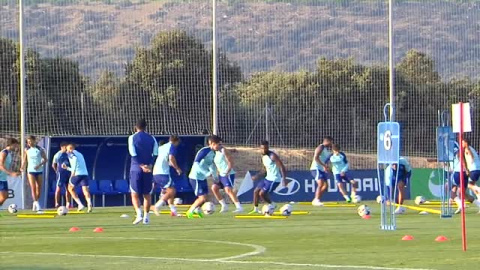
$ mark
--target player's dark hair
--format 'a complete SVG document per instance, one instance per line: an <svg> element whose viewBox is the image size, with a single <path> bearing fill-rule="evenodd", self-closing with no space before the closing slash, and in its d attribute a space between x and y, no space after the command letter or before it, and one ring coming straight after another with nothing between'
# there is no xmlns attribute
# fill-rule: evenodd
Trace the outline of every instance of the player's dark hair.
<svg viewBox="0 0 480 270"><path fill-rule="evenodd" d="M77 144L73 142L68 142L67 145L68 147L70 145L74 147L75 149L77 146Z"/></svg>
<svg viewBox="0 0 480 270"><path fill-rule="evenodd" d="M147 123L145 119L143 117L141 120L140 118L137 122L135 127L140 130L142 130L142 131L146 129L147 125Z"/></svg>
<svg viewBox="0 0 480 270"><path fill-rule="evenodd" d="M27 137L27 140L30 140L35 141L36 139L36 137L32 135L31 135Z"/></svg>
<svg viewBox="0 0 480 270"><path fill-rule="evenodd" d="M8 138L6 144L7 146L11 146L17 144L19 144L19 141L17 139L13 138Z"/></svg>
<svg viewBox="0 0 480 270"><path fill-rule="evenodd" d="M333 144L332 146L332 150L337 151L341 150L340 149L340 145L338 144Z"/></svg>
<svg viewBox="0 0 480 270"><path fill-rule="evenodd" d="M222 142L222 140L219 136L215 135L211 135L213 136L209 136L211 137L209 138L210 142L214 143L218 143Z"/></svg>
<svg viewBox="0 0 480 270"><path fill-rule="evenodd" d="M327 140L331 142L333 142L333 137L329 136L326 136L322 139Z"/></svg>
<svg viewBox="0 0 480 270"><path fill-rule="evenodd" d="M269 146L269 142L265 140L263 141L262 141L260 145L265 146Z"/></svg>
<svg viewBox="0 0 480 270"><path fill-rule="evenodd" d="M60 147L64 147L68 145L69 143L65 141L64 141L60 143Z"/></svg>
<svg viewBox="0 0 480 270"><path fill-rule="evenodd" d="M179 139L178 135L171 135L169 139L170 142L175 143L179 142L180 141L180 137Z"/></svg>
<svg viewBox="0 0 480 270"><path fill-rule="evenodd" d="M465 138L461 139L465 142L470 146L471 144L470 140L467 138Z"/></svg>

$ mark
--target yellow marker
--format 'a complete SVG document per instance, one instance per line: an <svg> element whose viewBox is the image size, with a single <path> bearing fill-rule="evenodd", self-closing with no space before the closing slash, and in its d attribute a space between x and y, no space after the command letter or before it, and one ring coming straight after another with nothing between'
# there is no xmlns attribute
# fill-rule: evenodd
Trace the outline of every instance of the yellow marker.
<svg viewBox="0 0 480 270"><path fill-rule="evenodd" d="M238 215L234 217L238 219L285 219L288 217L286 216L271 216L253 215Z"/></svg>
<svg viewBox="0 0 480 270"><path fill-rule="evenodd" d="M46 219L55 218L55 215L36 214L19 214L18 213L17 218L25 218L42 219Z"/></svg>
<svg viewBox="0 0 480 270"><path fill-rule="evenodd" d="M325 202L322 204L327 205L336 205L340 203L338 202ZM299 202L296 204L303 205L312 205L312 202Z"/></svg>
<svg viewBox="0 0 480 270"><path fill-rule="evenodd" d="M352 204L344 204L330 205L327 204L323 206L326 207L355 207L358 205Z"/></svg>
<svg viewBox="0 0 480 270"><path fill-rule="evenodd" d="M291 215L307 215L311 213L307 211L306 211L293 211L292 210ZM282 213L278 211L274 212L275 215L281 215Z"/></svg>
<svg viewBox="0 0 480 270"><path fill-rule="evenodd" d="M71 211L67 213L67 215L74 214L86 214L86 212ZM44 211L43 214L53 214L57 215L57 211Z"/></svg>
<svg viewBox="0 0 480 270"><path fill-rule="evenodd" d="M420 211L423 211L434 214L441 214L441 211L439 210L427 208L413 206L405 205L400 205L408 209ZM395 206L400 206L399 204L395 204Z"/></svg>

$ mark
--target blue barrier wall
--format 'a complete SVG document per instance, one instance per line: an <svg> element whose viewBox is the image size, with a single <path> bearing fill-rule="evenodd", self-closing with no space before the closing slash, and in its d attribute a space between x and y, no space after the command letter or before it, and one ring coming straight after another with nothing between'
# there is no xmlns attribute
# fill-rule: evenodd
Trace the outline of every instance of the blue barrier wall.
<svg viewBox="0 0 480 270"><path fill-rule="evenodd" d="M102 137L90 136L88 137L47 137L40 143L47 151L49 158L48 171L45 175L49 180L45 187L44 194L48 194L44 200L48 207L52 207L54 203L53 191L54 187L55 174L51 166L51 162L55 153L59 150L59 146L62 141L75 142L78 146L77 150L83 154L85 158L91 179L96 181L105 180L109 180L113 183L118 180L128 180L129 176L130 158L128 151L127 144L128 136L120 136ZM172 175L178 193L178 197L182 198L187 202L192 200L193 196L193 191L191 188L187 177L193 162L196 151L205 145L205 136L180 136L181 142L178 149L177 162L184 172L180 177L172 168ZM123 195L116 196L110 195L106 205L111 206L120 205L124 205ZM155 136L158 142L168 142L168 136ZM99 196L97 196L95 205L101 205ZM127 202L130 206L130 198Z"/></svg>
<svg viewBox="0 0 480 270"><path fill-rule="evenodd" d="M281 202L288 202L292 201L296 202L311 201L314 199L315 191L317 186L316 182L312 176L310 171L287 171L287 177L288 183L287 187L280 186L274 190L271 197L274 201ZM375 200L379 193L379 184L377 180L377 170L354 170L349 172L349 176L354 179L360 184L356 194L361 196L363 200ZM329 187L322 197L322 201L345 201L338 189L332 176L328 181L329 183ZM241 186L238 194L241 202L252 202L253 198L253 187L241 190L244 185L248 186L249 176L255 174L255 172L249 172ZM410 197L409 193L409 189L407 189L407 199ZM347 190L349 191L349 185L347 185ZM255 181L252 185L256 185Z"/></svg>

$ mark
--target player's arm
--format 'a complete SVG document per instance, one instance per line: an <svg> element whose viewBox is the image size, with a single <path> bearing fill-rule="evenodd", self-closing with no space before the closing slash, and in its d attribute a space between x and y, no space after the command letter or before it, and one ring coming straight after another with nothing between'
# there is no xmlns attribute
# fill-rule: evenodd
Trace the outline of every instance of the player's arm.
<svg viewBox="0 0 480 270"><path fill-rule="evenodd" d="M341 171L341 173L344 177L345 173L349 170L349 163L347 159L345 154L343 153L341 153L342 157L344 161L344 166Z"/></svg>
<svg viewBox="0 0 480 270"><path fill-rule="evenodd" d="M53 158L52 167L55 172L59 171L58 170L58 158L56 154Z"/></svg>
<svg viewBox="0 0 480 270"><path fill-rule="evenodd" d="M274 153L272 153L271 158L276 164L280 169L282 176L282 185L286 187L287 186L286 175L286 169L283 163L278 156Z"/></svg>
<svg viewBox="0 0 480 270"><path fill-rule="evenodd" d="M468 169L466 158L466 154L468 153L471 154L471 150L470 152L469 148L467 153L467 149L466 147L464 150L463 156L461 157L463 160L464 168L467 175L470 175L470 171ZM459 153L460 155L460 152Z"/></svg>
<svg viewBox="0 0 480 270"><path fill-rule="evenodd" d="M322 162L320 158L320 156L324 148L324 147L322 144L315 149L314 156L315 161L323 167L325 171L328 171L329 169L326 163Z"/></svg>
<svg viewBox="0 0 480 270"><path fill-rule="evenodd" d="M266 169L263 167L262 167L259 172L252 177L252 180L255 181L260 180L258 179L262 178L266 176Z"/></svg>
<svg viewBox="0 0 480 270"><path fill-rule="evenodd" d="M228 176L233 168L233 159L229 151L225 148L222 149L222 150L225 157L227 161L227 167L228 165L226 172L224 173Z"/></svg>
<svg viewBox="0 0 480 270"><path fill-rule="evenodd" d="M41 153L42 159L41 163L36 166L35 169L37 170L43 166L47 163L48 159L45 152L42 148L39 148Z"/></svg>
<svg viewBox="0 0 480 270"><path fill-rule="evenodd" d="M1 152L0 155L0 171L2 171L9 175L13 177L20 175L18 174L20 173L9 170L5 167L5 159L7 154L5 152Z"/></svg>
<svg viewBox="0 0 480 270"><path fill-rule="evenodd" d="M176 171L178 175L180 175L182 174L182 170L181 169L178 165L176 158L177 152L177 147L173 145L172 144L169 150L169 155L168 157L170 166L172 166Z"/></svg>
<svg viewBox="0 0 480 270"><path fill-rule="evenodd" d="M20 169L21 171L25 171L26 165L27 167L27 161L28 163L27 158L28 158L26 149L25 149L22 157L22 161Z"/></svg>
<svg viewBox="0 0 480 270"><path fill-rule="evenodd" d="M70 167L68 166L64 163L62 164L62 168L67 170L71 172L71 176L74 176L75 174L75 170L77 166L77 160L76 156L73 156L73 157L69 159L70 165Z"/></svg>
<svg viewBox="0 0 480 270"><path fill-rule="evenodd" d="M218 180L218 172L216 167L213 163L209 168L209 175L210 173L212 177L215 182L218 182L219 178Z"/></svg>

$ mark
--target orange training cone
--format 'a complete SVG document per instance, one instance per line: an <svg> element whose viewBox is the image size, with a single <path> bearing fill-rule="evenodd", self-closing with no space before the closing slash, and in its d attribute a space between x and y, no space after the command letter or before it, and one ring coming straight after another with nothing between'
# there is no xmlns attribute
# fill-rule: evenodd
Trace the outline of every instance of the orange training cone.
<svg viewBox="0 0 480 270"><path fill-rule="evenodd" d="M409 241L414 240L414 237L410 235L404 235L406 236L402 237L402 240L405 241Z"/></svg>
<svg viewBox="0 0 480 270"><path fill-rule="evenodd" d="M93 232L98 233L102 233L104 231L103 228L99 227L98 227L94 229Z"/></svg>
<svg viewBox="0 0 480 270"><path fill-rule="evenodd" d="M71 227L69 230L69 232L76 232L81 230L77 227Z"/></svg>
<svg viewBox="0 0 480 270"><path fill-rule="evenodd" d="M365 215L361 217L364 219L368 220L372 217L370 215Z"/></svg>
<svg viewBox="0 0 480 270"><path fill-rule="evenodd" d="M439 236L434 240L437 242L441 242L448 241L448 238L444 236Z"/></svg>

